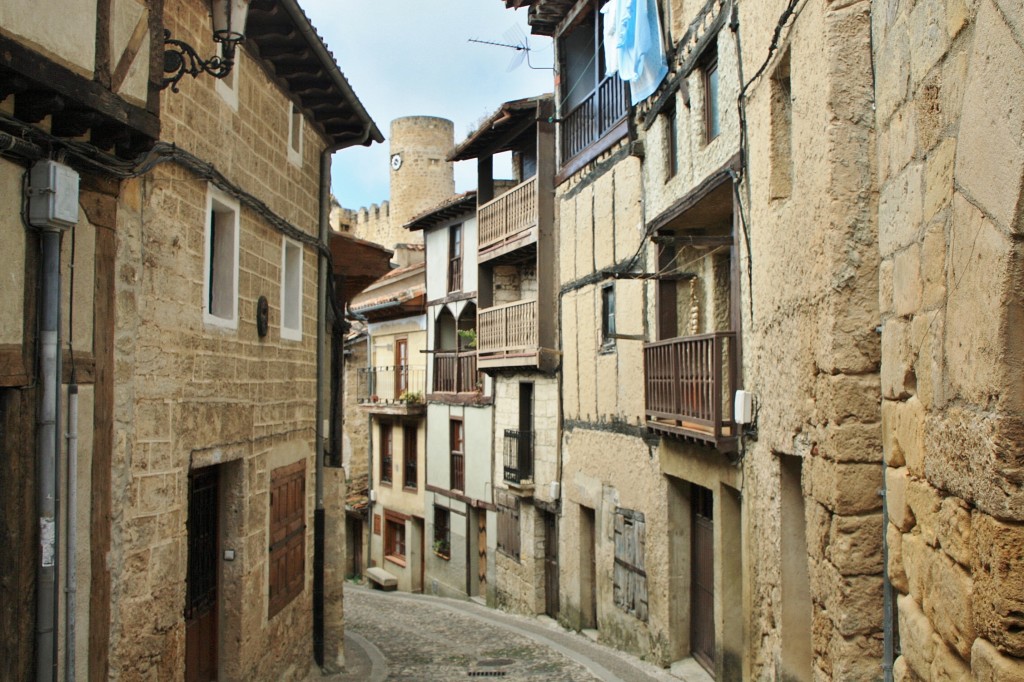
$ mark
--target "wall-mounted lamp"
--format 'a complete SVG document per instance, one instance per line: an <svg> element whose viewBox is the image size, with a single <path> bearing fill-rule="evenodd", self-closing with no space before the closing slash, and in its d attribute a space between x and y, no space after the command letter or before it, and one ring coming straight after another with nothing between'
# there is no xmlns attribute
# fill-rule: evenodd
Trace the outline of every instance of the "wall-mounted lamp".
<svg viewBox="0 0 1024 682"><path fill-rule="evenodd" d="M164 77L160 86L161 90L170 85L173 92L178 92L177 82L187 73L194 78L204 72L220 79L229 75L234 64L235 47L244 40L245 22L250 0L210 0L214 41L222 44L221 54L204 61L195 49L183 41L171 38L170 30L164 30Z"/></svg>

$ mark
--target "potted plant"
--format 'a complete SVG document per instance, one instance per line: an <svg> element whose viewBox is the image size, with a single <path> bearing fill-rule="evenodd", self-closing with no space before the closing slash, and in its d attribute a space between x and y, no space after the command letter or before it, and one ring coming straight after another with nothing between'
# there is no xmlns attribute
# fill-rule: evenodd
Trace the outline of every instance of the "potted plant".
<svg viewBox="0 0 1024 682"><path fill-rule="evenodd" d="M450 555L449 541L442 539L436 539L433 544L433 551L439 558L449 559Z"/></svg>
<svg viewBox="0 0 1024 682"><path fill-rule="evenodd" d="M422 393L418 391L412 391L406 390L399 396L398 400L407 404L419 404L424 402Z"/></svg>
<svg viewBox="0 0 1024 682"><path fill-rule="evenodd" d="M460 339L462 348L476 348L477 340L477 333L475 329L464 330L460 329L457 333Z"/></svg>

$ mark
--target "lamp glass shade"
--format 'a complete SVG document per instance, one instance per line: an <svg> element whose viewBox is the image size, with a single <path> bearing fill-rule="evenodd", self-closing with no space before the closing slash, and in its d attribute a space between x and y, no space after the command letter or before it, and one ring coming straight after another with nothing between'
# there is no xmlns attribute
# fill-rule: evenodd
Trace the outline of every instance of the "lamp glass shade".
<svg viewBox="0 0 1024 682"><path fill-rule="evenodd" d="M211 6L214 41L236 43L244 39L245 23L250 0L211 0Z"/></svg>

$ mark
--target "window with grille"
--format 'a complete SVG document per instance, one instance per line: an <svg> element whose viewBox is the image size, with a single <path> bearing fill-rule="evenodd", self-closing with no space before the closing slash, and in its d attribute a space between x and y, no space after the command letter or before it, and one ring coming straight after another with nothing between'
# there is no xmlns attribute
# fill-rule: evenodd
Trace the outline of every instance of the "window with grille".
<svg viewBox="0 0 1024 682"><path fill-rule="evenodd" d="M601 288L601 293L602 347L609 348L615 346L616 322L616 317L615 294L614 284L607 284Z"/></svg>
<svg viewBox="0 0 1024 682"><path fill-rule="evenodd" d="M418 485L418 444L417 435L418 431L415 425L406 425L403 429L404 473L404 479L403 484L405 488L416 489Z"/></svg>
<svg viewBox="0 0 1024 682"><path fill-rule="evenodd" d="M520 515L519 499L506 493L500 493L496 491L497 511L497 547L498 551L518 561L520 560L521 554Z"/></svg>
<svg viewBox="0 0 1024 682"><path fill-rule="evenodd" d="M450 422L450 488L453 490L465 491L465 479L464 464L465 460L464 451L464 439L463 422L454 418Z"/></svg>
<svg viewBox="0 0 1024 682"><path fill-rule="evenodd" d="M442 558L447 559L450 557L450 511L446 508L434 506L433 543L433 549L435 553Z"/></svg>
<svg viewBox="0 0 1024 682"><path fill-rule="evenodd" d="M383 423L380 426L380 471L379 475L380 483L390 485L392 482L393 460L393 429L391 424Z"/></svg>
<svg viewBox="0 0 1024 682"><path fill-rule="evenodd" d="M406 556L406 516L389 511L385 511L384 524L384 542L385 554L388 559L404 564Z"/></svg>
<svg viewBox="0 0 1024 682"><path fill-rule="evenodd" d="M272 617L300 593L304 587L305 565L305 482L306 466L304 460L272 470L270 482L270 536L269 559L269 617Z"/></svg>
<svg viewBox="0 0 1024 682"><path fill-rule="evenodd" d="M643 513L617 507L615 515L614 528L615 549L613 583L613 598L616 606L644 621L648 621L648 601L644 555L645 551L645 522Z"/></svg>

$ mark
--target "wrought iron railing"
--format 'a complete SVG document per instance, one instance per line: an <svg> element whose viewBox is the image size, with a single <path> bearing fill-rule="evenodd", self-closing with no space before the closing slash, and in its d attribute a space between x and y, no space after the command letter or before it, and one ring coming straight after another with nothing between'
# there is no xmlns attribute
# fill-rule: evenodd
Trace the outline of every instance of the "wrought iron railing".
<svg viewBox="0 0 1024 682"><path fill-rule="evenodd" d="M478 251L482 251L508 240L537 225L538 219L537 192L537 181L536 176L518 185L500 196L481 206L478 211L479 239Z"/></svg>
<svg viewBox="0 0 1024 682"><path fill-rule="evenodd" d="M602 137L624 118L628 110L624 84L617 74L605 77L588 97L569 113L562 117L560 127L561 149L561 160L563 165Z"/></svg>
<svg viewBox="0 0 1024 682"><path fill-rule="evenodd" d="M404 365L400 366L384 366L358 369L356 391L357 401L361 403L373 403L422 402L425 386L425 367Z"/></svg>
<svg viewBox="0 0 1024 682"><path fill-rule="evenodd" d="M433 391L439 393L465 393L478 392L483 388L477 368L477 356L476 351L463 351L461 352L436 352L434 358Z"/></svg>
<svg viewBox="0 0 1024 682"><path fill-rule="evenodd" d="M535 351L538 344L537 300L524 300L480 310L478 314L478 330L477 351L484 356L498 354L503 355Z"/></svg>
<svg viewBox="0 0 1024 682"><path fill-rule="evenodd" d="M505 429L504 434L504 481L518 485L525 481L532 480L533 476L533 448L532 431Z"/></svg>
<svg viewBox="0 0 1024 682"><path fill-rule="evenodd" d="M699 336L675 338L644 345L645 398L647 419L667 422L684 431L691 432L697 437L716 441L725 436L735 435L733 428L732 398L737 386L737 374L734 332L718 332Z"/></svg>

